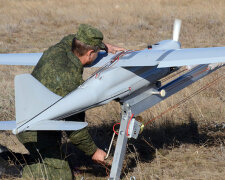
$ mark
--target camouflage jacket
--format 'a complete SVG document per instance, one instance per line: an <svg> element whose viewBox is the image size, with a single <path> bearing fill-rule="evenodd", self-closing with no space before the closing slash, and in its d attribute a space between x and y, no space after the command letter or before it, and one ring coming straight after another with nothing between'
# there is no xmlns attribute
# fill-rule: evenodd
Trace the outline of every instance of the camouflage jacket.
<svg viewBox="0 0 225 180"><path fill-rule="evenodd" d="M80 61L73 53L71 50L72 45L72 41L75 36L76 35L69 35L65 37L61 40L61 41L44 52L38 63L34 69L32 73L33 76L49 89L53 92L61 96L64 96L69 93L75 89L81 84L83 83L82 75L83 71L83 66Z"/></svg>
<svg viewBox="0 0 225 180"><path fill-rule="evenodd" d="M79 59L73 53L71 49L72 45L72 41L75 36L74 33L63 38L61 41L44 52L38 63L31 74L45 86L53 92L61 96L64 96L69 93L75 89L84 82L82 76L83 70L83 66ZM74 137L76 133L76 138L73 138L72 142L81 150L85 152L86 155L91 155L95 152L97 148L88 132L86 128L76 132L74 135Z"/></svg>

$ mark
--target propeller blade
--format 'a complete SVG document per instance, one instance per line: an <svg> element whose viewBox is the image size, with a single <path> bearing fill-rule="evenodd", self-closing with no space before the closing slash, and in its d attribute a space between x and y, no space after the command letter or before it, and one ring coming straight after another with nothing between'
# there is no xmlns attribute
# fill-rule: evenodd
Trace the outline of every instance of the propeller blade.
<svg viewBox="0 0 225 180"><path fill-rule="evenodd" d="M179 19L175 19L174 23L173 32L173 39L174 41L178 41L179 39L180 30L182 21Z"/></svg>

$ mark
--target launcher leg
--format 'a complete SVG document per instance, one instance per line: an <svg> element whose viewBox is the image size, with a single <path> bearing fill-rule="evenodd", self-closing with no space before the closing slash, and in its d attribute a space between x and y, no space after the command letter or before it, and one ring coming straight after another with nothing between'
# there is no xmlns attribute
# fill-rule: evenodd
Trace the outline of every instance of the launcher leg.
<svg viewBox="0 0 225 180"><path fill-rule="evenodd" d="M122 168L124 158L126 151L127 140L128 138L126 133L128 122L132 114L129 104L125 103L122 107L122 114L120 127L117 140L116 147L113 159L112 168L111 166L110 176L109 180L119 180Z"/></svg>

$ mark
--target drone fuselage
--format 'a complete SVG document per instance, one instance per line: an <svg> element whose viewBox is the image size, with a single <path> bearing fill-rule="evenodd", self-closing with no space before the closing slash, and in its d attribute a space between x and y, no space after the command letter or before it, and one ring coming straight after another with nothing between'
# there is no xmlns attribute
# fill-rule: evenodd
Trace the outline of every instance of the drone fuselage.
<svg viewBox="0 0 225 180"><path fill-rule="evenodd" d="M75 90L59 100L49 107L45 109L37 115L22 124L17 128L16 133L24 131L28 128L33 124L41 120L48 119L46 120L55 119L62 119L69 116L86 110L95 107L106 104L111 101L116 99L120 100L128 97L132 94L141 89L150 86L155 86L156 82L160 79L171 73L171 68L167 68L147 67L128 67L124 68L120 67L113 67L113 65L96 73Z"/></svg>

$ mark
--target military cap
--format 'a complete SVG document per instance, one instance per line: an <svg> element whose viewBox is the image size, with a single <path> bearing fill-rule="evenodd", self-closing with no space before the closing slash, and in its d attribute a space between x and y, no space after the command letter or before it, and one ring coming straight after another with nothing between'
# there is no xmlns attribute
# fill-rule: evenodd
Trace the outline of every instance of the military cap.
<svg viewBox="0 0 225 180"><path fill-rule="evenodd" d="M103 37L103 35L101 31L96 28L93 27L87 24L81 24L78 29L78 31L76 35L76 39L77 39L84 43L88 45L97 46L101 49L105 49L105 46L103 42L102 43Z"/></svg>

